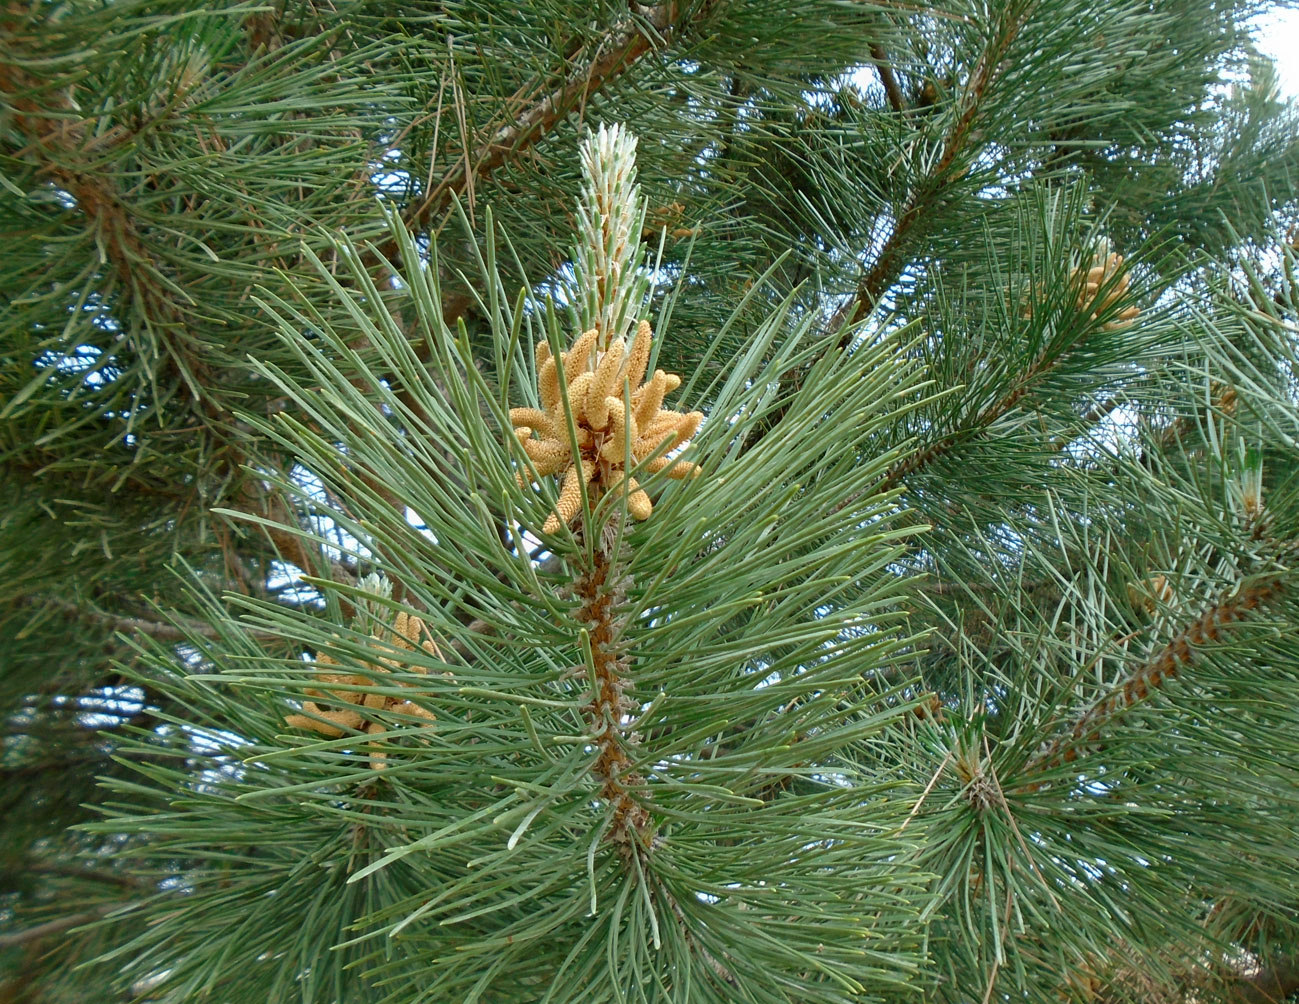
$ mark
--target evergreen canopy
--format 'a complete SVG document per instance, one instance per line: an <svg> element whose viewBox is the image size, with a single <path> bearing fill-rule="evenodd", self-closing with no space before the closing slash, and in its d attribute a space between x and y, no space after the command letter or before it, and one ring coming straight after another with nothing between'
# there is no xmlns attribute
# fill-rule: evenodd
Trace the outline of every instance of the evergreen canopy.
<svg viewBox="0 0 1299 1004"><path fill-rule="evenodd" d="M0 219L8 239L0 274L1 600L0 999L36 1002L720 1002L1261 1001L1299 990L1299 669L1296 286L1299 125L1247 33L1257 5L1188 0L942 2L737 0L226 4L217 9L182 0L36 1L0 13Z"/></svg>

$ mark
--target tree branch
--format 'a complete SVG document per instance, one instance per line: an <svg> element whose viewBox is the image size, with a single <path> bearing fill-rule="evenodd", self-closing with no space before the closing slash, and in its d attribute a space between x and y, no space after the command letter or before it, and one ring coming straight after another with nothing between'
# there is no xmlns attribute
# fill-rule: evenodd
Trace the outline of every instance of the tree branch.
<svg viewBox="0 0 1299 1004"><path fill-rule="evenodd" d="M87 925L103 918L116 911L127 909L138 904L134 902L103 904L93 909L55 919L33 927L0 935L0 950L36 942L73 929Z"/></svg>
<svg viewBox="0 0 1299 1004"><path fill-rule="evenodd" d="M932 171L912 190L872 266L863 277L852 299L836 312L830 324L830 330L853 326L870 313L887 287L895 280L904 263L904 254L912 232L922 228L928 213L947 184L950 171L965 147L986 92L999 73L1001 59L1027 20L1028 4L1022 3L1005 16L1001 29L983 50L964 89L957 118L944 140L941 153ZM880 57L872 45L871 56L881 68Z"/></svg>
<svg viewBox="0 0 1299 1004"><path fill-rule="evenodd" d="M129 875L45 862L28 862L23 869L30 873L66 877L112 885L122 888L138 890L151 890L155 887L151 882Z"/></svg>
<svg viewBox="0 0 1299 1004"><path fill-rule="evenodd" d="M896 112L902 113L906 107L902 92L889 62L887 54L882 45L873 41L868 48L891 108Z"/></svg>
<svg viewBox="0 0 1299 1004"><path fill-rule="evenodd" d="M1193 657L1195 648L1218 639L1223 630L1239 622L1250 612L1270 601L1284 589L1279 577L1257 585L1238 587L1230 594L1222 596L1179 632L1151 658L1137 666L1121 683L1078 715L1071 725L1045 744L1024 768L1024 774L1032 774L1074 761L1084 750L1084 744L1097 742L1101 728L1125 711L1144 700L1166 682L1175 678Z"/></svg>
<svg viewBox="0 0 1299 1004"><path fill-rule="evenodd" d="M480 141L470 155L458 160L421 202L407 209L402 218L413 232L428 227L434 216L447 208L453 195L464 195L475 182L486 177L509 160L514 159L541 140L558 122L630 67L645 53L662 48L678 25L679 4L675 1L651 8L632 1L630 22L618 26L601 40L591 61L573 68L562 84L526 106L510 123L500 126ZM534 81L517 91L508 103L517 104L544 87L541 81Z"/></svg>

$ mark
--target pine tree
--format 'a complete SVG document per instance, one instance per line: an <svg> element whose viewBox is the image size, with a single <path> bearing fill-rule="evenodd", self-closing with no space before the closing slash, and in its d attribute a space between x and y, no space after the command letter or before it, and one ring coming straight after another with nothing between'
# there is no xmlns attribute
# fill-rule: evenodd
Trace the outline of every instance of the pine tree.
<svg viewBox="0 0 1299 1004"><path fill-rule="evenodd" d="M999 0L995 4L728 0L634 3L233 4L214 9L183 0L33 1L0 14L3 513L0 1000L426 1002L1259 1001L1299 990L1299 610L1296 603L1297 122L1249 40L1254 5L1193 0Z"/></svg>

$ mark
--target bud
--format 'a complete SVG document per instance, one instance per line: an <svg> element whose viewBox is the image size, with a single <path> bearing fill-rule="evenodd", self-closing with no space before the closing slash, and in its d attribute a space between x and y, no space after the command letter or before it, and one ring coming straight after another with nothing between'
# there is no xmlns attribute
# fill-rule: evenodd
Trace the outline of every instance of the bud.
<svg viewBox="0 0 1299 1004"><path fill-rule="evenodd" d="M1262 497L1263 481L1263 461L1261 451L1254 447L1246 448L1242 443L1239 447L1239 472L1231 483L1231 493L1239 511L1248 526L1258 526L1265 512Z"/></svg>
<svg viewBox="0 0 1299 1004"><path fill-rule="evenodd" d="M636 313L649 283L641 270L644 254L640 241L647 209L636 181L635 159L637 139L620 124L602 126L583 141L580 154L585 181L578 209L578 241L574 257L575 281L574 298L578 303L582 330L596 329L596 350L603 353L614 339L627 337L636 321Z"/></svg>

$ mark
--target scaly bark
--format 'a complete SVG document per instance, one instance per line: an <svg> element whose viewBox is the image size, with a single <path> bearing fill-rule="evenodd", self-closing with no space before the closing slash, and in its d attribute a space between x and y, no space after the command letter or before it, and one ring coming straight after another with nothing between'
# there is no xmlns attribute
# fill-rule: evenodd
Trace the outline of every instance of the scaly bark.
<svg viewBox="0 0 1299 1004"><path fill-rule="evenodd" d="M612 555L616 531L607 525L600 533L593 551L593 563L577 577L573 589L581 602L576 615L588 631L594 678L594 692L585 712L598 755L592 769L601 782L600 796L612 810L609 838L619 844L625 854L644 853L649 849L652 831L650 814L634 791L645 785L645 780L633 767L633 753L641 738L632 728L631 712L636 705L626 694L632 686L630 676L631 658L627 650L623 609L629 580Z"/></svg>

